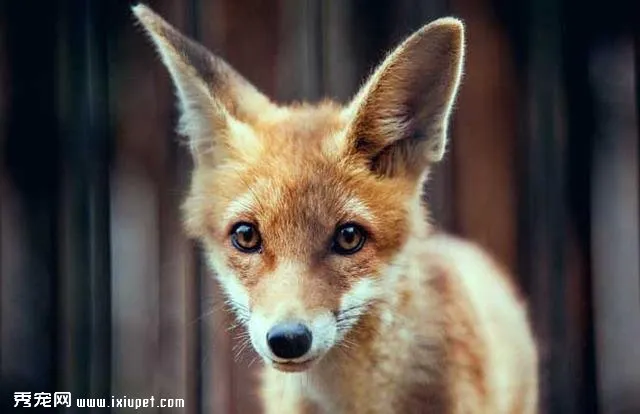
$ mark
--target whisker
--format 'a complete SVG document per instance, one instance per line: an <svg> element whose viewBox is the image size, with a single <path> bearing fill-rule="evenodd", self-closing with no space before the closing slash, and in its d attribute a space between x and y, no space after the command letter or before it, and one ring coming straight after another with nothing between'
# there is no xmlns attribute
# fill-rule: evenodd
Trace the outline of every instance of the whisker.
<svg viewBox="0 0 640 414"><path fill-rule="evenodd" d="M245 339L245 340L240 343L233 346L232 351L236 351L234 357L234 362L239 362L240 357L247 347L249 345L250 341Z"/></svg>

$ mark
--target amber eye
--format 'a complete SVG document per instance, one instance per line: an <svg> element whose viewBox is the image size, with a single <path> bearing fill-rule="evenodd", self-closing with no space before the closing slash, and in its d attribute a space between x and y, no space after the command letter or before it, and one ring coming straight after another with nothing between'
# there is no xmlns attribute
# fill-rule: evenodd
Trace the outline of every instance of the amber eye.
<svg viewBox="0 0 640 414"><path fill-rule="evenodd" d="M346 255L354 254L362 248L366 239L365 232L361 227L355 224L349 223L338 228L334 235L332 247L333 251L339 254Z"/></svg>
<svg viewBox="0 0 640 414"><path fill-rule="evenodd" d="M247 223L237 223L234 227L231 233L231 240L234 247L239 250L245 253L253 253L259 250L261 246L261 237L254 225Z"/></svg>

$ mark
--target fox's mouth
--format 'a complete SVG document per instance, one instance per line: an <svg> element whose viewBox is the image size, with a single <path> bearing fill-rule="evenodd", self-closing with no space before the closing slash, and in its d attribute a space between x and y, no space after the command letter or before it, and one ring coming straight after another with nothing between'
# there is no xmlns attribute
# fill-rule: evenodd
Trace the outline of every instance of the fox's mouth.
<svg viewBox="0 0 640 414"><path fill-rule="evenodd" d="M274 360L270 360L271 365L276 369L283 372L289 372L293 373L306 371L308 369L317 361L318 357L314 357L307 360L300 362L295 362L291 361L287 362L279 362Z"/></svg>

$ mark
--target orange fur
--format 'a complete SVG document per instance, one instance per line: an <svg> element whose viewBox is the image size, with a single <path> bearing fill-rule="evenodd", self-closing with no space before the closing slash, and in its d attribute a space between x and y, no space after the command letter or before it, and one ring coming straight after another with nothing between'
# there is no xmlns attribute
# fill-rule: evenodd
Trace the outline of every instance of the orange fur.
<svg viewBox="0 0 640 414"><path fill-rule="evenodd" d="M442 158L446 147L447 128L462 74L464 51L464 26L454 18L441 19L420 29L390 54L350 103L344 107L334 102L280 106L270 101L219 58L184 37L144 5L134 7L134 13L150 35L172 77L181 107L181 132L189 138L195 163L190 190L183 207L186 231L204 245L207 257L240 321L248 327L254 347L264 358L262 397L267 413L308 413L315 409L329 413L535 413L537 409L537 353L525 310L506 274L478 246L432 232L420 194L430 166ZM292 319L309 325L315 342L306 356L282 362L269 353L264 333L274 324ZM360 251L342 256L331 249L331 241L338 225L355 222L364 229L367 239ZM263 240L259 252L247 253L234 248L229 234L238 222L252 223Z"/></svg>

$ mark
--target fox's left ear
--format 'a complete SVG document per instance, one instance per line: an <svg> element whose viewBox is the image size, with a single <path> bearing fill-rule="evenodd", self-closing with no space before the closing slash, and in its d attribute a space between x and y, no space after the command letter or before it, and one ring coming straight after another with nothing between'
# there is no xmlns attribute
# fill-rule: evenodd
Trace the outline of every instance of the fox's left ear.
<svg viewBox="0 0 640 414"><path fill-rule="evenodd" d="M449 119L461 79L464 56L464 28L462 22L454 18L443 18L430 23L410 36L387 57L370 78L346 109L346 116L350 117L350 125L346 135L347 151L359 157L363 157L377 173L385 175L408 174L418 177L431 163L442 160L445 151Z"/></svg>
<svg viewBox="0 0 640 414"><path fill-rule="evenodd" d="M132 8L133 13L152 40L170 74L178 96L180 111L179 133L188 137L192 154L197 163L211 166L223 159L243 151L247 147L254 147L260 144L251 139L251 134L234 133L243 130L262 113L274 107L270 100L237 72L225 61L208 50L202 45L182 34L147 6L140 4Z"/></svg>

